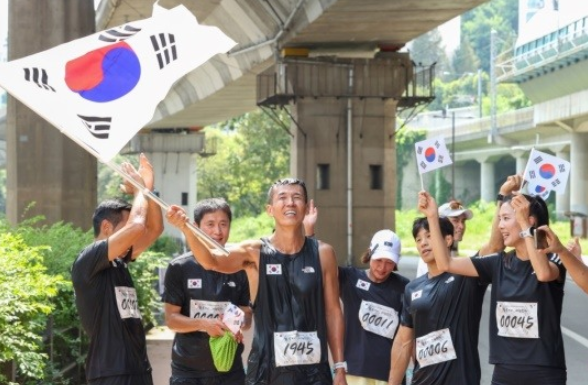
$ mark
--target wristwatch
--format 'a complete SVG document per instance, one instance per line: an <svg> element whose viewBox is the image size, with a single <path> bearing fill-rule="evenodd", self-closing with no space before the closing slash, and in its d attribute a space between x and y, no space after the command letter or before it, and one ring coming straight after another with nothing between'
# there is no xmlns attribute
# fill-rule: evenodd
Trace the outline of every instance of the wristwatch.
<svg viewBox="0 0 588 385"><path fill-rule="evenodd" d="M529 237L527 238L532 238L534 237L535 227L532 226L524 230L519 233L520 238L524 238Z"/></svg>

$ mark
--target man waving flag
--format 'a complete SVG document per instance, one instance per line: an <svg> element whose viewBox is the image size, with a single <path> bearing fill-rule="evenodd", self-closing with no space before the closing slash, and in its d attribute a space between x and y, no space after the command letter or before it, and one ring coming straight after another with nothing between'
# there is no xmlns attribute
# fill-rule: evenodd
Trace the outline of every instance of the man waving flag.
<svg viewBox="0 0 588 385"><path fill-rule="evenodd" d="M170 10L155 5L152 17L91 35L18 60L0 64L0 86L104 162L111 160L133 136L151 120L158 104L167 94L176 81L217 54L226 52L236 44L217 28L199 25L191 12L181 5Z"/></svg>

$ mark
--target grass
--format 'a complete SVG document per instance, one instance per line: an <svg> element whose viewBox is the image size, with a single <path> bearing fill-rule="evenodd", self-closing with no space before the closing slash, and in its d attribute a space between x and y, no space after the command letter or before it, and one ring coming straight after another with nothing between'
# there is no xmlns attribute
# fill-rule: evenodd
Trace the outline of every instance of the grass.
<svg viewBox="0 0 588 385"><path fill-rule="evenodd" d="M459 245L459 252L460 256L471 256L490 238L492 220L495 213L495 203L478 202L469 206L474 215L472 219L466 222L467 226L464 238ZM402 253L405 255L418 255L412 235L412 224L415 218L421 216L416 209L410 210L396 211L396 233L401 238L402 246ZM551 220L551 227L559 237L563 244L566 244L570 238L570 225L569 221L555 221ZM584 254L588 253L588 239L580 239L580 243Z"/></svg>

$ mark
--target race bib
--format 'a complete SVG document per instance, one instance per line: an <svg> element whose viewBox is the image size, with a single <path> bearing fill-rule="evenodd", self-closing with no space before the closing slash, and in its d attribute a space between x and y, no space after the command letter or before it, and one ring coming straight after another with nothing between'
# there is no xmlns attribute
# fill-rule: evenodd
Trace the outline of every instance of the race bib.
<svg viewBox="0 0 588 385"><path fill-rule="evenodd" d="M240 330L242 324L244 323L245 315L244 311L237 306L231 303L229 303L226 308L223 315L223 323L230 329L233 334L237 334Z"/></svg>
<svg viewBox="0 0 588 385"><path fill-rule="evenodd" d="M498 336L518 338L539 338L537 310L538 310L537 303L507 302L502 302L498 301L496 309L496 317L498 332Z"/></svg>
<svg viewBox="0 0 588 385"><path fill-rule="evenodd" d="M115 286L115 292L116 300L119 313L122 319L131 318L136 318L141 319L141 314L138 308L138 303L137 296L135 288L122 286Z"/></svg>
<svg viewBox="0 0 588 385"><path fill-rule="evenodd" d="M371 332L384 337L392 339L393 338L399 323L398 313L395 309L372 302L362 300L359 311L359 319L362 326L366 331Z"/></svg>
<svg viewBox="0 0 588 385"><path fill-rule="evenodd" d="M456 359L457 358L449 329L448 328L432 332L416 339L416 353L417 359L421 368L432 365Z"/></svg>
<svg viewBox="0 0 588 385"><path fill-rule="evenodd" d="M226 301L220 302L212 301L194 300L190 300L190 317L196 319L215 319L219 318L225 311L230 302Z"/></svg>
<svg viewBox="0 0 588 385"><path fill-rule="evenodd" d="M279 367L283 366L304 365L316 364L320 362L321 354L321 345L316 331L312 332L305 332L292 331L288 332L274 332L274 347L276 366Z"/></svg>

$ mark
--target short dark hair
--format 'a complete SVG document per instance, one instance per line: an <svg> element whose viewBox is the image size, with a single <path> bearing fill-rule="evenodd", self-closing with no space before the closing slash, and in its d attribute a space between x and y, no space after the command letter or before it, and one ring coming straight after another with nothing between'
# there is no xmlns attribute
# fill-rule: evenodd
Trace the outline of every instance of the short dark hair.
<svg viewBox="0 0 588 385"><path fill-rule="evenodd" d="M302 187L304 195L304 199L305 203L308 203L308 195L306 186L304 181L300 179L296 178L284 178L286 179L281 179L277 181L269 188L267 196L267 204L272 204L273 199L274 188L278 186L291 185L298 185Z"/></svg>
<svg viewBox="0 0 588 385"><path fill-rule="evenodd" d="M100 228L102 221L106 219L108 221L115 227L121 222L123 215L123 211L131 211L132 205L123 199L117 198L109 199L104 201L97 206L93 215L93 224L94 236L97 237L100 233Z"/></svg>
<svg viewBox="0 0 588 385"><path fill-rule="evenodd" d="M543 225L549 226L549 215L548 208L546 203L541 197L537 196L533 196L525 194L521 194L526 198L530 205L529 208L529 215L535 217L536 221L535 227L539 227ZM510 203L514 196L510 195L504 198L502 204L506 203Z"/></svg>
<svg viewBox="0 0 588 385"><path fill-rule="evenodd" d="M415 219L413 223L412 234L414 239L416 239L418 233L421 229L425 229L426 231L430 231L429 226L428 219L425 217L421 217ZM454 227L450 220L446 217L439 217L439 223L442 236L445 237L449 235L453 236L454 232Z"/></svg>
<svg viewBox="0 0 588 385"><path fill-rule="evenodd" d="M210 198L199 201L196 205L193 213L194 217L194 221L199 227L203 217L207 214L212 212L221 211L225 213L228 217L230 223L232 220L232 213L229 204L222 198Z"/></svg>

